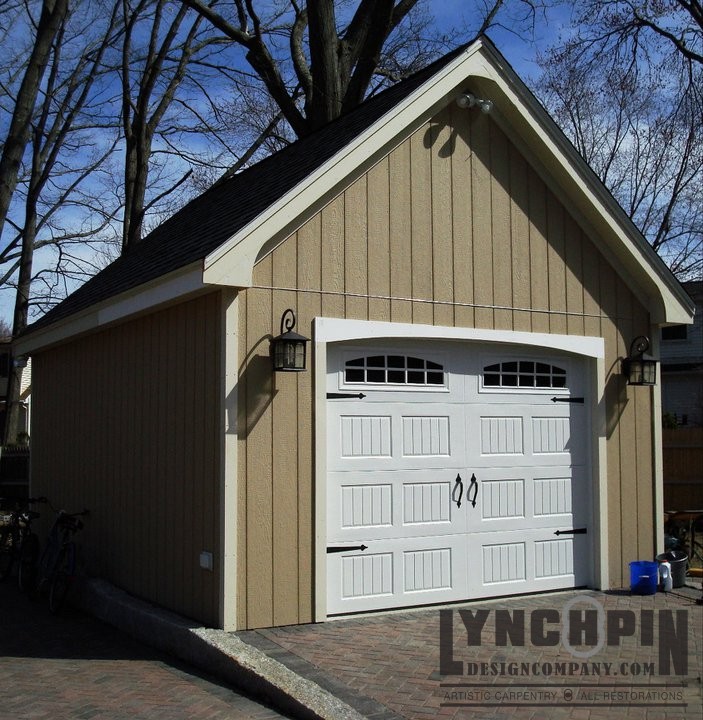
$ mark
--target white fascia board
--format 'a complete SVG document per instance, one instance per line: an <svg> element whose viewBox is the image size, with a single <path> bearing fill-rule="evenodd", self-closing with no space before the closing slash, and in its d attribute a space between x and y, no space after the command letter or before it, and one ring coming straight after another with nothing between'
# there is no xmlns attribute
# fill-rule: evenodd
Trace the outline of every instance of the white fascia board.
<svg viewBox="0 0 703 720"><path fill-rule="evenodd" d="M694 306L678 282L613 197L601 183L592 170L558 128L552 119L501 56L488 45L482 48L487 57L484 76L495 84L504 98L546 150L546 156L557 161L561 171L571 181L571 195L580 195L580 203L590 205L607 224L607 228L622 250L618 253L616 245L608 244L608 255L614 254L628 267L628 274L636 274L644 282L646 295L656 297L661 303L662 313L657 313L651 299L648 307L656 324L689 324L693 322ZM500 115L496 113L496 120L500 125ZM510 126L504 128L510 137Z"/></svg>
<svg viewBox="0 0 703 720"><path fill-rule="evenodd" d="M206 289L202 281L202 264L198 262L160 278L155 282L146 284L98 304L56 323L20 338L15 343L15 354L29 354L107 325L156 308Z"/></svg>
<svg viewBox="0 0 703 720"><path fill-rule="evenodd" d="M475 341L489 343L515 344L565 352L602 360L605 356L604 339L599 337L538 333L429 325L414 323L400 323L319 317L314 319L315 341L328 343L378 339L421 339Z"/></svg>
<svg viewBox="0 0 703 720"><path fill-rule="evenodd" d="M454 60L385 115L380 118L355 139L226 242L205 258L203 279L205 283L244 287L251 287L253 267L263 246L285 230L290 231L291 223L302 217L332 189L343 183L370 157L392 144L400 134L409 129L422 117L444 102L447 94L466 81L469 76L481 73L480 51L483 43L478 39Z"/></svg>

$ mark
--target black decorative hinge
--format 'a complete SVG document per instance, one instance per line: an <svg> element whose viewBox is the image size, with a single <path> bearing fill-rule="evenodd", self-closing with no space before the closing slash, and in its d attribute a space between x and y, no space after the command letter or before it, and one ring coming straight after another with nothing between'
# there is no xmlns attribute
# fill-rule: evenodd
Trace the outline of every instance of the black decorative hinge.
<svg viewBox="0 0 703 720"><path fill-rule="evenodd" d="M568 535L583 534L587 534L587 528L577 528L579 529L563 530L558 530L554 532L554 535Z"/></svg>
<svg viewBox="0 0 703 720"><path fill-rule="evenodd" d="M560 398L556 397L552 397L551 400L554 403L560 402L569 403L573 403L584 404L584 397L564 397Z"/></svg>
<svg viewBox="0 0 703 720"><path fill-rule="evenodd" d="M366 395L362 393L355 394L353 393L327 393L326 395L327 399L347 399L351 398L362 399L366 397Z"/></svg>
<svg viewBox="0 0 703 720"><path fill-rule="evenodd" d="M335 553L339 553L358 550L359 551L364 551L368 548L363 544L359 546L331 546L327 547L326 551L328 554Z"/></svg>

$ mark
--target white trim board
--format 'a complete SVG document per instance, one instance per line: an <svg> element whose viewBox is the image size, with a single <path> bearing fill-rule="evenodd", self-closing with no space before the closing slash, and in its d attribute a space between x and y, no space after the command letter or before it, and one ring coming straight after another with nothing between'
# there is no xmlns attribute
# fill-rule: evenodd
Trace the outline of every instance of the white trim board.
<svg viewBox="0 0 703 720"><path fill-rule="evenodd" d="M598 359L605 359L604 339L599 337L579 336L470 328L452 327L419 324L370 321L330 318L314 318L315 341L325 343L367 339L414 338L471 341L524 345L568 352Z"/></svg>
<svg viewBox="0 0 703 720"><path fill-rule="evenodd" d="M496 330L320 317L315 317L313 323L314 366L315 448L314 452L315 474L315 502L314 527L315 541L314 592L314 620L319 623L327 620L326 522L327 482L327 404L326 397L327 347L328 343L380 339L408 339L470 341L516 345L573 353L592 359L591 430L591 467L593 487L593 523L595 532L593 540L593 582L597 589L609 588L608 548L607 453L605 438L605 405L603 401L605 391L604 338Z"/></svg>
<svg viewBox="0 0 703 720"><path fill-rule="evenodd" d="M153 282L145 284L74 314L64 320L32 332L25 337L20 337L15 344L15 354L28 354L85 333L148 311L153 311L175 302L185 301L190 297L208 290L216 290L202 283L202 264L198 262L159 278Z"/></svg>

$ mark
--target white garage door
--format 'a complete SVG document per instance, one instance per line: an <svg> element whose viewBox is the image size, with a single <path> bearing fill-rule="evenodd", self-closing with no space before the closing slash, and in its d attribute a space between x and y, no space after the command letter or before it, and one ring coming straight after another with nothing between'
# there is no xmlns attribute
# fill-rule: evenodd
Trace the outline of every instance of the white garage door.
<svg viewBox="0 0 703 720"><path fill-rule="evenodd" d="M327 552L328 610L330 614L399 607L581 586L589 582L591 574L589 439L584 361L572 355L540 355L529 349L460 343L416 343L411 344L329 346L327 383L328 426Z"/></svg>

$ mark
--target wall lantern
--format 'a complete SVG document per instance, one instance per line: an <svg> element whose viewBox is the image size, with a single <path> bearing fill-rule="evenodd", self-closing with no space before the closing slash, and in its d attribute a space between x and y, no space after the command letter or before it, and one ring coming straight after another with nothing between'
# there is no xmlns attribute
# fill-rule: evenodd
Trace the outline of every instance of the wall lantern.
<svg viewBox="0 0 703 720"><path fill-rule="evenodd" d="M280 335L271 340L271 352L274 371L293 372L301 372L306 370L306 344L309 339L293 331L296 323L296 318L293 310L289 308L283 314L281 318Z"/></svg>
<svg viewBox="0 0 703 720"><path fill-rule="evenodd" d="M638 336L631 342L629 357L622 361L622 372L625 376L629 385L643 385L652 386L656 384L656 375L657 361L652 357L644 354L650 348L650 342L648 338L644 336Z"/></svg>

